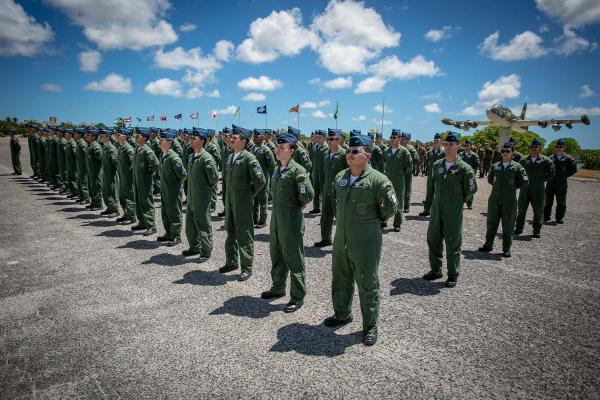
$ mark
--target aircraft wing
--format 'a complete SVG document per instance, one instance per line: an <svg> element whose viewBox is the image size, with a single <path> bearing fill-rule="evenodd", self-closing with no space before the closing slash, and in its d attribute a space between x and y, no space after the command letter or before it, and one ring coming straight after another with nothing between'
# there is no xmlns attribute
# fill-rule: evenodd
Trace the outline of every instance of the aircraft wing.
<svg viewBox="0 0 600 400"><path fill-rule="evenodd" d="M447 118L440 120L443 124L467 131L472 128L476 128L479 126L486 126L492 123L489 121L476 121L470 120L458 121Z"/></svg>
<svg viewBox="0 0 600 400"><path fill-rule="evenodd" d="M569 129L572 129L572 125L575 124L581 123L585 125L589 125L590 123L589 117L586 115L582 115L580 119L554 119L533 121L527 120L519 121L515 121L513 125L522 127L529 126L537 126L545 128L549 125L556 131L560 130L563 125Z"/></svg>

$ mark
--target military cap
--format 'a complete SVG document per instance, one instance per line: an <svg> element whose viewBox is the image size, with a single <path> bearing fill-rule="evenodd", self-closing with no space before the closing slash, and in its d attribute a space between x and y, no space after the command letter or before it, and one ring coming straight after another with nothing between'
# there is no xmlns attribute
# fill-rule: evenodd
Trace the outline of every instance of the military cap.
<svg viewBox="0 0 600 400"><path fill-rule="evenodd" d="M195 137L199 137L205 140L209 137L208 132L206 129L198 128L194 127L191 133L191 136Z"/></svg>
<svg viewBox="0 0 600 400"><path fill-rule="evenodd" d="M288 126L288 134L290 134L294 135L298 137L300 135L301 131L298 129L294 128L290 126Z"/></svg>
<svg viewBox="0 0 600 400"><path fill-rule="evenodd" d="M224 127L221 132L224 134L231 134L231 130L227 127Z"/></svg>
<svg viewBox="0 0 600 400"><path fill-rule="evenodd" d="M564 139L560 138L562 139L558 139L556 143L556 145L566 146L564 145L566 145Z"/></svg>
<svg viewBox="0 0 600 400"><path fill-rule="evenodd" d="M254 135L257 136L262 136L266 134L265 129L254 129Z"/></svg>
<svg viewBox="0 0 600 400"><path fill-rule="evenodd" d="M78 127L74 129L74 132L80 134L81 134L85 133L85 129L81 127Z"/></svg>
<svg viewBox="0 0 600 400"><path fill-rule="evenodd" d="M89 128L87 131L89 135L90 135L96 138L99 136L100 132L101 131L95 128Z"/></svg>
<svg viewBox="0 0 600 400"><path fill-rule="evenodd" d="M245 138L250 138L252 134L252 131L248 129L244 128L234 124L232 124L232 134L236 134L241 136Z"/></svg>
<svg viewBox="0 0 600 400"><path fill-rule="evenodd" d="M174 140L177 136L177 132L176 130L166 129L161 129L160 131L160 135L161 139L163 139Z"/></svg>
<svg viewBox="0 0 600 400"><path fill-rule="evenodd" d="M375 136L375 138L379 139L383 139L383 134L381 133L376 133Z"/></svg>
<svg viewBox="0 0 600 400"><path fill-rule="evenodd" d="M447 142L451 142L460 143L461 139L461 137L460 133L454 132L449 131L446 136L445 141Z"/></svg>
<svg viewBox="0 0 600 400"><path fill-rule="evenodd" d="M400 137L402 132L400 130L396 129L392 129L390 136L390 138L396 137Z"/></svg>
<svg viewBox="0 0 600 400"><path fill-rule="evenodd" d="M510 141L505 141L502 146L503 148L507 148L514 149L514 143Z"/></svg>
<svg viewBox="0 0 600 400"><path fill-rule="evenodd" d="M139 134L144 137L147 138L151 136L151 130L152 129L143 127L141 128L137 128Z"/></svg>
<svg viewBox="0 0 600 400"><path fill-rule="evenodd" d="M271 135L273 134L273 130L271 129L264 129L266 135Z"/></svg>
<svg viewBox="0 0 600 400"><path fill-rule="evenodd" d="M403 137L409 140L411 140L411 133L405 132L401 132L400 137Z"/></svg>
<svg viewBox="0 0 600 400"><path fill-rule="evenodd" d="M283 134L281 135L277 135L276 138L276 142L277 144L290 143L295 143L299 140L298 139L295 135L291 134Z"/></svg>
<svg viewBox="0 0 600 400"><path fill-rule="evenodd" d="M324 136L326 135L326 131L318 129L319 130L315 130L314 135L319 136Z"/></svg>
<svg viewBox="0 0 600 400"><path fill-rule="evenodd" d="M465 145L471 145L473 144L472 140L466 140L465 143Z"/></svg>
<svg viewBox="0 0 600 400"><path fill-rule="evenodd" d="M353 136L350 136L349 143L349 147L367 146L371 146L372 144L372 140L369 136L363 135L357 135Z"/></svg>
<svg viewBox="0 0 600 400"><path fill-rule="evenodd" d="M208 136L209 137L213 137L215 135L216 131L213 129L206 129Z"/></svg>
<svg viewBox="0 0 600 400"><path fill-rule="evenodd" d="M439 133L435 133L433 138L434 140L438 139L442 139L442 135Z"/></svg>
<svg viewBox="0 0 600 400"><path fill-rule="evenodd" d="M533 139L531 143L531 146L536 146L536 145L541 147L541 142L537 139Z"/></svg>
<svg viewBox="0 0 600 400"><path fill-rule="evenodd" d="M341 138L342 136L342 131L338 129L330 128L328 128L328 132L327 136L331 138L332 137L336 137Z"/></svg>
<svg viewBox="0 0 600 400"><path fill-rule="evenodd" d="M352 129L349 133L350 137L356 136L360 136L361 135L361 131L359 130Z"/></svg>

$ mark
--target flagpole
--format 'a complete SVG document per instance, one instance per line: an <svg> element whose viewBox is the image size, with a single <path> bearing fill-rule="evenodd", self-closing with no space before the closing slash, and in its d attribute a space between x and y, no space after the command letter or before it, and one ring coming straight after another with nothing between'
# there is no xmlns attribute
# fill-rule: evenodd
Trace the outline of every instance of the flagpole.
<svg viewBox="0 0 600 400"><path fill-rule="evenodd" d="M297 128L300 129L300 110L298 106L297 119Z"/></svg>
<svg viewBox="0 0 600 400"><path fill-rule="evenodd" d="M268 108L266 108L265 111L265 129L269 128L268 127Z"/></svg>
<svg viewBox="0 0 600 400"><path fill-rule="evenodd" d="M382 109L381 126L381 133L383 136L383 126L384 122L385 104L385 97L383 97L382 105Z"/></svg>

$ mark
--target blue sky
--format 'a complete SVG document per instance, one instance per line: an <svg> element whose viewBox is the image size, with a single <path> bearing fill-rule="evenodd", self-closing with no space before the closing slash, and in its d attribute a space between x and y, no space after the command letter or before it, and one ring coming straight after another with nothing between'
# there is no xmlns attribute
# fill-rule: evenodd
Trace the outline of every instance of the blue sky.
<svg viewBox="0 0 600 400"><path fill-rule="evenodd" d="M344 130L380 128L380 106L385 96L386 110L384 131L387 136L393 127L412 132L414 138L424 140L447 128L439 122L441 118L482 119L486 107L497 101L519 111L523 102L529 102L528 117L535 119L557 117L578 117L583 111L590 115L592 126L577 126L572 130L533 129L549 140L564 136L574 137L586 148L600 148L600 74L600 2L596 0L553 0L484 2L455 0L451 2L433 1L224 1L220 2L151 0L54 0L28 1L0 0L0 80L5 94L0 100L1 116L45 120L53 114L61 121L110 123L117 117L139 117L168 115L170 128L181 126L172 117L200 112L200 126L216 127L217 123L208 117L216 109L220 126L232 123L231 111L240 106L240 124L249 128L265 126L265 117L256 113L257 106L268 106L268 126L273 129L296 124L295 114L287 112L290 107L301 104L300 126L303 131L334 126L333 111L339 101L338 126ZM182 126L191 126L197 123L186 117Z"/></svg>

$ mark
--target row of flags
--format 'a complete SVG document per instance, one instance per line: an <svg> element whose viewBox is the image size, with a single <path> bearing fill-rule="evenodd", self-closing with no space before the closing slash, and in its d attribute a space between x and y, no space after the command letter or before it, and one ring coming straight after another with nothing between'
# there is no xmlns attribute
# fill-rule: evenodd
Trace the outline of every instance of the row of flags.
<svg viewBox="0 0 600 400"><path fill-rule="evenodd" d="M257 107L256 112L260 114L267 114L267 105L263 105L265 106L261 106ZM299 113L300 111L300 105L298 104L289 109L288 112L293 113ZM337 120L339 109L339 104L340 103L336 102L336 108L333 117ZM239 111L239 106L238 109Z"/></svg>

